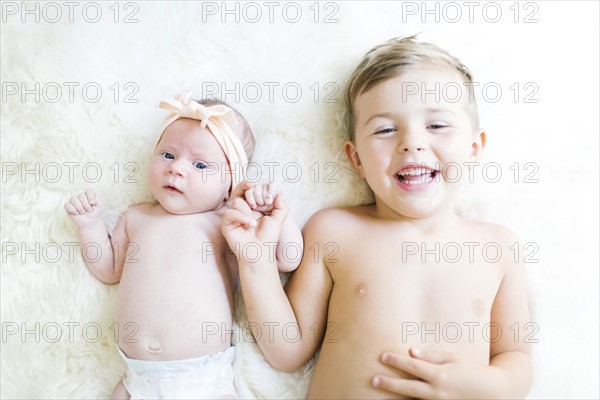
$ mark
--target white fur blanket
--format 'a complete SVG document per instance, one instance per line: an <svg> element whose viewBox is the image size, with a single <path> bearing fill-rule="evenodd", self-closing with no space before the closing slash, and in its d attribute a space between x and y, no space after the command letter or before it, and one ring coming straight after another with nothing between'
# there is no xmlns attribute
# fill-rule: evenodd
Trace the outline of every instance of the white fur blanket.
<svg viewBox="0 0 600 400"><path fill-rule="evenodd" d="M337 121L343 82L366 50L392 37L418 33L459 57L475 74L481 121L489 136L483 162L497 163L502 176L494 183L495 175L479 176L466 188L461 213L510 226L527 243L528 273L532 314L538 329L533 336L535 379L530 398L599 398L598 193L598 86L598 2L475 2L349 2L178 2L2 2L1 67L2 92L1 115L2 189L1 193L2 289L1 398L106 398L125 370L115 348L112 315L116 287L103 285L86 270L77 246L75 230L62 209L69 195L94 186L109 208L120 212L134 203L151 199L144 180L145 163L164 113L156 107L160 99L190 88L196 97L220 96L247 117L257 136L256 163L272 166L274 177L282 182L293 215L302 223L319 208L368 202L371 194L350 170L342 151L344 136ZM310 377L311 365L293 374L278 373L267 364L247 334L241 336L235 370L240 395L247 398L303 398ZM243 308L238 299L236 317L243 323Z"/></svg>

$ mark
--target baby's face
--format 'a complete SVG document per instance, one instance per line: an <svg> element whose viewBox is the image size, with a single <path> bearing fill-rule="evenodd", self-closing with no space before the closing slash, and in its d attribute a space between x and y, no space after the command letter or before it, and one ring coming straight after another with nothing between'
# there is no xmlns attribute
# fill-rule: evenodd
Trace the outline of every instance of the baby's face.
<svg viewBox="0 0 600 400"><path fill-rule="evenodd" d="M227 162L225 154L216 140L207 128L202 128L199 121L183 118L174 122L166 129L151 158L149 170L149 185L152 193L165 210L174 214L186 214L202 212L212 210L221 206L228 193L230 185L230 176L227 172Z"/></svg>
<svg viewBox="0 0 600 400"><path fill-rule="evenodd" d="M458 186L457 182L469 175L466 162L475 161L479 158L486 135L474 128L471 116L468 90L458 73L448 68L432 67L420 67L411 69L400 75L380 83L357 98L355 105L356 116L355 143L347 145L348 153L356 169L367 181L374 193L379 207L380 203L386 210L411 218L424 218L448 207L453 208ZM458 88L463 89L458 100Z"/></svg>

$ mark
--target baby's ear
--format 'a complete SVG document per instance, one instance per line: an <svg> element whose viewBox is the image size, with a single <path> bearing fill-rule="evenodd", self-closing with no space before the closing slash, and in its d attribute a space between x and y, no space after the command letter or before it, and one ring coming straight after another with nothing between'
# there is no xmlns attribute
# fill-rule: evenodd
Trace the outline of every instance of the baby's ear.
<svg viewBox="0 0 600 400"><path fill-rule="evenodd" d="M347 156L354 169L360 176L364 178L363 168L355 145L352 141L348 140L344 144L344 148Z"/></svg>
<svg viewBox="0 0 600 400"><path fill-rule="evenodd" d="M473 138L471 157L471 161L477 161L481 159L482 153L486 143L486 134L484 130L479 130Z"/></svg>

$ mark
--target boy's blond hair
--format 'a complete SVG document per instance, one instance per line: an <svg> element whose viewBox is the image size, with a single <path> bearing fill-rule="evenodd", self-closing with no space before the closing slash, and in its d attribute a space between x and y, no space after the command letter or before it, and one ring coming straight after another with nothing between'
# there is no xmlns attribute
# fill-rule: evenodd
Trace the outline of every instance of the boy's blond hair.
<svg viewBox="0 0 600 400"><path fill-rule="evenodd" d="M355 135L355 102L359 96L385 80L393 78L416 66L434 66L454 68L463 78L469 94L468 100L474 126L477 130L479 124L477 108L473 91L473 81L471 73L464 64L444 50L433 44L419 40L414 35L406 38L394 38L383 44L376 46L366 53L351 75L347 84L344 97L344 108L342 116L342 123L344 130L350 135L350 140L354 141Z"/></svg>

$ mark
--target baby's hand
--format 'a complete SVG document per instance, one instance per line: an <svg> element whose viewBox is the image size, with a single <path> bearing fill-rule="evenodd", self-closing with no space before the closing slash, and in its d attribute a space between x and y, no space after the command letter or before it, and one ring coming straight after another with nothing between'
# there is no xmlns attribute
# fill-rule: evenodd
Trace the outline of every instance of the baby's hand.
<svg viewBox="0 0 600 400"><path fill-rule="evenodd" d="M67 213L79 229L87 229L97 224L102 221L103 208L100 201L96 196L96 193L91 189L87 189L86 191L70 198L68 202L65 203L64 207Z"/></svg>
<svg viewBox="0 0 600 400"><path fill-rule="evenodd" d="M265 184L254 184L254 186L244 191L244 197L247 203L252 210L268 215L274 210L274 199L279 193L278 186L274 183L267 183Z"/></svg>

